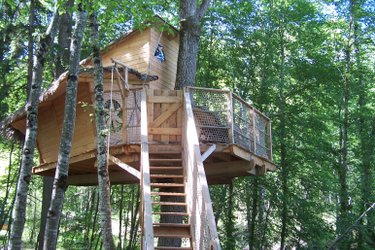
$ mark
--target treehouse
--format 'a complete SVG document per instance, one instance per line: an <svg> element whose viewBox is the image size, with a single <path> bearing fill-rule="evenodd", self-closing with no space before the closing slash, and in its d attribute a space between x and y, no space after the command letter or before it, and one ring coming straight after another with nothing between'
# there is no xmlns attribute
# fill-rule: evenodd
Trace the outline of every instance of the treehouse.
<svg viewBox="0 0 375 250"><path fill-rule="evenodd" d="M234 177L250 175L263 175L268 171L275 171L275 166L272 162L271 120L252 106L230 91L190 87L180 90L174 90L179 41L178 31L173 28L171 33L161 32L157 28L149 27L142 31L138 30L132 31L111 44L102 51L104 76L105 103L109 142L109 171L111 184L141 183L142 191L142 249L154 249L154 240L162 238L181 238L183 249L220 249L207 184L229 183ZM95 123L93 118L94 88L92 64L91 57L81 61L81 70L79 79L75 128L72 146L68 181L69 185L97 185L96 152L96 136ZM64 112L65 91L67 79L67 72L57 80L40 96L38 136L37 141L40 163L33 168L33 173L39 175L53 176L55 171ZM13 130L21 134L25 133L25 111L21 110L8 121ZM163 216L180 217L180 223L162 223L159 219ZM164 247L155 247L155 249L179 249Z"/></svg>

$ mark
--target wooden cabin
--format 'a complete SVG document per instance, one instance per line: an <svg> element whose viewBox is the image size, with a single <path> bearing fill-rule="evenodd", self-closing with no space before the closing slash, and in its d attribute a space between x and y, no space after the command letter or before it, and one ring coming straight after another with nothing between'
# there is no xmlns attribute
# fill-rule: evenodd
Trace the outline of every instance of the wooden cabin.
<svg viewBox="0 0 375 250"><path fill-rule="evenodd" d="M170 32L161 32L156 28L150 27L143 30L132 31L111 44L102 51L103 60L106 118L109 131L110 148L109 153L109 171L112 184L138 183L142 184L143 238L143 249L150 249L155 237L172 237L189 238L191 249L209 249L196 239L204 237L198 234L204 231L209 243L216 249L220 248L218 241L207 184L229 183L234 177L250 175L263 175L268 171L275 171L275 166L272 162L271 122L269 118L230 91L189 87L183 90L174 90L179 42L178 31L172 27ZM97 185L96 152L96 131L93 117L94 89L92 63L89 57L81 62L82 69L79 78L76 121L70 160L68 184L73 185ZM39 175L54 175L63 120L67 73L65 73L46 90L40 98L39 117L39 127L37 141L40 163L33 168L33 173ZM170 205L187 207L183 212L172 214L176 216L187 216L188 226L166 226L162 223L153 223L154 219L148 218L173 212L165 212L164 207ZM9 124L16 130L25 134L25 112L20 112ZM165 196L185 196L185 202L170 203L152 202L153 196L157 196L159 202ZM184 189L182 193L160 191L167 187ZM202 222L196 209L203 210L207 217L207 223ZM194 230L205 224L208 231Z"/></svg>

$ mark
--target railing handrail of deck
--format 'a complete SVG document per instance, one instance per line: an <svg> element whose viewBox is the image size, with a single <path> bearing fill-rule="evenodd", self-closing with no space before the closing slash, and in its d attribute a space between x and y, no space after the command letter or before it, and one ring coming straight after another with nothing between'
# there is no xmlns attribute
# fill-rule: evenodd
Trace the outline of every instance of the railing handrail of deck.
<svg viewBox="0 0 375 250"><path fill-rule="evenodd" d="M228 90L213 89L198 87L187 87L186 90L191 96L192 107L195 112L194 115L198 117L201 124L197 124L201 134L199 139L203 141L207 140L213 143L223 143L234 144L243 148L267 160L272 161L272 144L271 119L237 95Z"/></svg>

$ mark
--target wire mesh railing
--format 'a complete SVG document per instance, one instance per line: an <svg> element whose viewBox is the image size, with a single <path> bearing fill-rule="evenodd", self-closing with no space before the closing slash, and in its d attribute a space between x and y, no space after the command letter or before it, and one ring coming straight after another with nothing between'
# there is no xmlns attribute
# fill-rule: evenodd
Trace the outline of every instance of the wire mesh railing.
<svg viewBox="0 0 375 250"><path fill-rule="evenodd" d="M257 155L272 161L271 120L251 105L230 91L204 88L188 87L187 90L189 92L195 119L199 141L203 143L224 143L237 145Z"/></svg>

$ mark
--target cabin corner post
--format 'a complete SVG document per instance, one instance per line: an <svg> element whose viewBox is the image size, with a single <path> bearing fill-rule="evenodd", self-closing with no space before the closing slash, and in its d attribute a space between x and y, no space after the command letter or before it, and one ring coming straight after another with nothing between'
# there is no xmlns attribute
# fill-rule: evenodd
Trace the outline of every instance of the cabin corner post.
<svg viewBox="0 0 375 250"><path fill-rule="evenodd" d="M148 138L147 103L147 95L145 89L143 89L141 95L141 183L140 183L142 190L142 200L141 204L142 212L141 218L143 223L142 224L142 249L153 250L154 248L153 240L154 238L152 220L151 196L150 177L149 159Z"/></svg>

